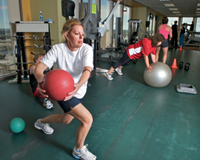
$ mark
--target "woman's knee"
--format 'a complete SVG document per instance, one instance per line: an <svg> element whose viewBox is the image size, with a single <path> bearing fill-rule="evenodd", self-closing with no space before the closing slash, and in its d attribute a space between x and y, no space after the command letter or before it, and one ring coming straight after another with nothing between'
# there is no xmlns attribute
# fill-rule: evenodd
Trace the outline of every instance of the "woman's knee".
<svg viewBox="0 0 200 160"><path fill-rule="evenodd" d="M74 117L70 115L67 115L63 114L60 119L60 122L64 124L68 124L72 121Z"/></svg>
<svg viewBox="0 0 200 160"><path fill-rule="evenodd" d="M83 122L82 120L83 125L90 127L91 127L93 122L93 118L91 114L85 118L84 118Z"/></svg>

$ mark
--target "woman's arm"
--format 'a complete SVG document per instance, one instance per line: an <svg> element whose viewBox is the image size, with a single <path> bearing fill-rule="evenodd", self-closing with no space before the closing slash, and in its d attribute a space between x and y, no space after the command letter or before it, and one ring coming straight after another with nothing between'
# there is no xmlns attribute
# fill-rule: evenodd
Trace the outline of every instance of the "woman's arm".
<svg viewBox="0 0 200 160"><path fill-rule="evenodd" d="M147 72L151 72L152 70L152 68L149 63L149 59L148 56L144 55L143 55L147 69Z"/></svg>
<svg viewBox="0 0 200 160"><path fill-rule="evenodd" d="M88 66L89 67L85 67L84 66L83 71L81 78L80 77L79 82L74 85L75 89L71 92L69 93L67 97L65 97L64 101L71 99L74 95L76 95L79 89L89 78L91 74L92 68Z"/></svg>
<svg viewBox="0 0 200 160"><path fill-rule="evenodd" d="M155 55L151 53L151 58L153 63L158 62L156 60L156 56Z"/></svg>
<svg viewBox="0 0 200 160"><path fill-rule="evenodd" d="M44 71L45 70L49 67L47 65L41 62L38 62L40 63L36 66L35 71L35 76L39 84L40 83L41 83L43 79L44 75L43 73Z"/></svg>

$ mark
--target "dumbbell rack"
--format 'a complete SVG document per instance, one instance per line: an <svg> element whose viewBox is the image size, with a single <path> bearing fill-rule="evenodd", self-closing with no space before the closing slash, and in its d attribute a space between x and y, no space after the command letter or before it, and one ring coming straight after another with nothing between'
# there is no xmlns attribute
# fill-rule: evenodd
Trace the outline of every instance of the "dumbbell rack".
<svg viewBox="0 0 200 160"><path fill-rule="evenodd" d="M44 38L45 36L45 44L43 49L47 52L51 49L51 45L50 30L50 23L52 23L53 22L35 21L17 21L13 22L16 24L16 34L15 39L16 37L17 54L14 55L17 57L17 61L16 66L17 64L17 71L16 69L17 74L17 78L13 79L15 80L11 80L7 83L23 83L22 78L22 74L25 79L28 77L28 67L26 55L24 43L24 38L23 34L26 33L30 33L43 32L45 33ZM23 65L23 69L22 71L22 67ZM26 79L24 82L26 83Z"/></svg>

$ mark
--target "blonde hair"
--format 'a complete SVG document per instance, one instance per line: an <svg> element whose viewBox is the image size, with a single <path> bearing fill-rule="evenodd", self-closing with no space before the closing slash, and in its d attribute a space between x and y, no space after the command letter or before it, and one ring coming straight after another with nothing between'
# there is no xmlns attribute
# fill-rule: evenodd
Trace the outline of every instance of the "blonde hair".
<svg viewBox="0 0 200 160"><path fill-rule="evenodd" d="M84 30L84 26L81 21L75 18L76 19L73 19L67 20L63 26L63 28L61 32L61 33L63 37L65 41L66 39L64 35L67 31L68 35L73 29L74 26L77 25L81 25L83 28Z"/></svg>
<svg viewBox="0 0 200 160"><path fill-rule="evenodd" d="M36 60L40 57L44 56L46 54L40 53L38 53L34 55L33 61L36 62Z"/></svg>

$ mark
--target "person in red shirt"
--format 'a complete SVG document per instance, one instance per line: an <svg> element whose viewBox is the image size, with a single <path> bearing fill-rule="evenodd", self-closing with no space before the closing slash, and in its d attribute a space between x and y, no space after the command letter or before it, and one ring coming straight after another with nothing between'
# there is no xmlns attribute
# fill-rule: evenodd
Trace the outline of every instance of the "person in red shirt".
<svg viewBox="0 0 200 160"><path fill-rule="evenodd" d="M149 72L153 69L152 68L149 63L149 59L148 56L151 52L152 60L155 60L155 56L156 48L157 46L161 45L162 42L166 40L165 39L163 35L159 33L157 33L153 36L151 36L147 38L144 38L138 42L127 47L125 52L121 59L112 66L111 67L108 72L104 74L107 79L109 80L113 80L113 78L111 74L114 70L120 75L123 75L122 70L123 66L132 60L137 59L144 57L145 62L147 69L148 73Z"/></svg>

